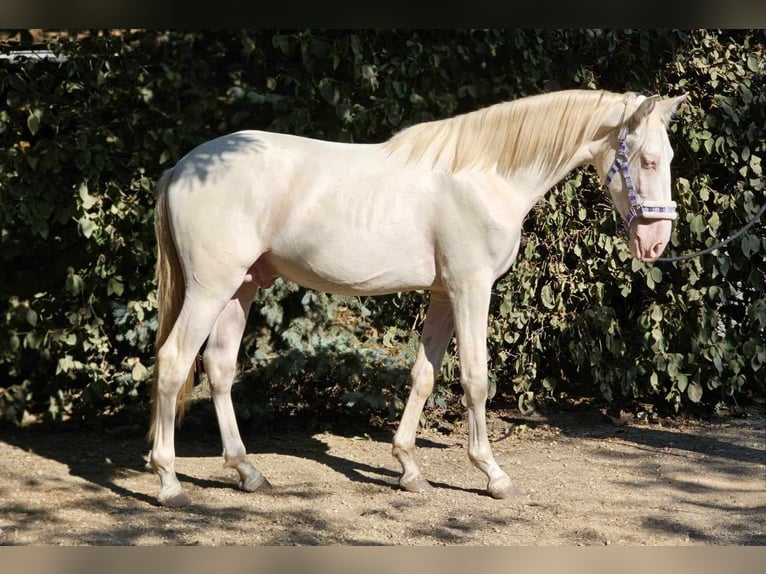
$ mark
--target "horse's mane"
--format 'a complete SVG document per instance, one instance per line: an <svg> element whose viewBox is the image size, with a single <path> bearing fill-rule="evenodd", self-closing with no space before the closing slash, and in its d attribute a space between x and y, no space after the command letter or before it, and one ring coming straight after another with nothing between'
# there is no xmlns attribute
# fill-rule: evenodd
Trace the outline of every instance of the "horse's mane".
<svg viewBox="0 0 766 574"><path fill-rule="evenodd" d="M494 169L503 176L521 167L538 167L542 169L555 169L570 159L572 154L583 142L593 138L603 119L603 114L615 104L624 101L629 114L638 94L620 94L606 91L566 90L501 103L450 118L413 125L396 134L383 145L390 154L402 150L409 162L429 161L452 172L471 167L482 169Z"/></svg>

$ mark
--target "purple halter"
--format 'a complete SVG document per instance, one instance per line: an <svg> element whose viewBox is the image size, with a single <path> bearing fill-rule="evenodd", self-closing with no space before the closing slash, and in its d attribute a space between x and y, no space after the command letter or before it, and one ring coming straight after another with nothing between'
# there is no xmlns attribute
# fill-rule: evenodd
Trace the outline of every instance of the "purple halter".
<svg viewBox="0 0 766 574"><path fill-rule="evenodd" d="M629 171L626 139L627 135L624 129L620 135L618 148L614 162L605 179L604 189L608 190L617 171L621 173L628 192L630 207L623 224L624 231L629 234L630 227L633 220L639 216L648 219L664 219L673 220L677 219L676 202L650 201L638 202L638 195L633 184Z"/></svg>

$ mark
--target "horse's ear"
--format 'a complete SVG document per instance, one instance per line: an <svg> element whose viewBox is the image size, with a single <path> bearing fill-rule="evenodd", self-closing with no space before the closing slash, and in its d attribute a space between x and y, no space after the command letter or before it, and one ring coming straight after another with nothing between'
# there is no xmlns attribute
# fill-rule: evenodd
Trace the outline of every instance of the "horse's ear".
<svg viewBox="0 0 766 574"><path fill-rule="evenodd" d="M685 93L680 96L662 99L657 102L657 107L662 115L662 119L665 124L668 125L677 111L681 103L685 101L688 97L688 93Z"/></svg>
<svg viewBox="0 0 766 574"><path fill-rule="evenodd" d="M627 126L630 131L634 131L642 122L644 122L649 115L654 109L659 99L659 96L651 96L642 100L638 107L627 121Z"/></svg>

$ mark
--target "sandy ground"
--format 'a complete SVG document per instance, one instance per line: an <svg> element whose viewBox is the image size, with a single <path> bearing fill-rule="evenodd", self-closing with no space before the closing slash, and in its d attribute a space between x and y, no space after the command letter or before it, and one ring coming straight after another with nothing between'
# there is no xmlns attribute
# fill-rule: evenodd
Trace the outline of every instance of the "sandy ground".
<svg viewBox="0 0 766 574"><path fill-rule="evenodd" d="M467 459L465 426L422 431L418 438L420 467L437 489L431 494L410 494L397 489L398 463L391 457L391 432L361 427L347 432L244 433L251 459L275 487L268 493L245 494L235 489L235 472L223 468L218 435L186 424L177 432L177 472L193 503L180 511L155 506L158 478L143 469L148 446L141 430L122 432L6 430L0 434L0 545L550 545L766 545L766 407L756 405L737 417L717 417L710 421L642 423L630 415L615 421L590 408L522 417L517 411L490 411L490 433L496 458L523 493L513 501L496 501L484 494L485 478Z"/></svg>

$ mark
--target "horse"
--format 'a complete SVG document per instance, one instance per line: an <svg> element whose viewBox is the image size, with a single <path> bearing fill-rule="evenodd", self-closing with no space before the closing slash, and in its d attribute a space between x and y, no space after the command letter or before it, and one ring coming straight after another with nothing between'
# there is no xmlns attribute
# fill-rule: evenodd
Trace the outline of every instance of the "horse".
<svg viewBox="0 0 766 574"><path fill-rule="evenodd" d="M415 459L415 440L419 419L453 334L456 340L467 415L469 460L487 476L486 493L499 500L520 494L507 473L496 463L488 440L486 422L488 390L487 322L492 286L509 269L518 254L523 220L538 201L573 169L589 165L595 169L623 223L632 256L645 262L658 258L669 241L677 206L671 198L671 149L667 128L687 94L675 97L600 90L563 90L506 101L444 119L413 124L379 143L340 143L287 134L247 129L212 139L192 149L158 179L155 213L158 319L149 439L152 443L147 466L160 476L159 505L178 508L191 503L175 473L174 425L187 406L200 349L220 430L225 466L237 470L240 490L251 492L272 488L268 480L249 462L237 425L231 397L239 347L255 293L281 277L309 289L347 295L379 295L412 290L428 291L430 298L411 375L411 390L393 439L392 454L401 466L399 488L415 493L433 490Z"/></svg>

